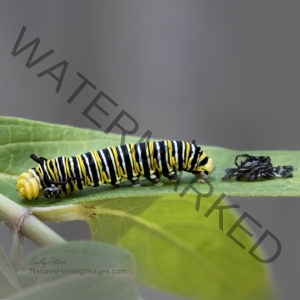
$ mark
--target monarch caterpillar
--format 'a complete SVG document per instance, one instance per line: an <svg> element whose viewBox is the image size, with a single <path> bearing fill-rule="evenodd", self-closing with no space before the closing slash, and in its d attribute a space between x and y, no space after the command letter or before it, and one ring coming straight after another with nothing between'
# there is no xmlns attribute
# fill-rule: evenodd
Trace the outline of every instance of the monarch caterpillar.
<svg viewBox="0 0 300 300"><path fill-rule="evenodd" d="M21 197L28 200L37 199L42 191L45 197L54 198L60 197L61 191L68 192L75 190L81 190L88 186L98 186L101 184L111 184L117 187L119 186L122 178L126 178L131 181L134 186L139 186L139 176L144 176L153 183L157 184L161 175L165 176L172 181L177 180L176 172L183 170L195 174L200 182L204 182L208 179L208 175L214 170L212 159L207 156L200 147L196 145L195 141L189 142L170 140L164 140L162 141L153 141L134 144L129 144L97 150L74 156L65 156L48 159L31 154L31 158L39 165L21 174L17 181L17 189Z"/></svg>
<svg viewBox="0 0 300 300"><path fill-rule="evenodd" d="M236 177L236 180L240 180L245 179L253 181L261 178L270 179L274 177L282 177L284 178L293 177L292 171L294 170L294 166L281 166L273 167L270 156L254 156L247 154L236 155L235 162L236 168L232 168L226 169L226 173L222 179L227 180L232 177ZM247 158L239 163L238 161L241 156Z"/></svg>

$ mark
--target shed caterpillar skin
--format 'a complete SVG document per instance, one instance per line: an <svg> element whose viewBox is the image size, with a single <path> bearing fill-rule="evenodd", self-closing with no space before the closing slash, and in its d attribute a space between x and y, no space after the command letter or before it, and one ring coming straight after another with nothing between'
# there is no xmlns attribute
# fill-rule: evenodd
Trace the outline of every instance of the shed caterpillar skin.
<svg viewBox="0 0 300 300"><path fill-rule="evenodd" d="M235 161L236 168L229 168L225 170L226 174L223 176L222 180L229 180L234 177L238 180L242 180L244 179L249 181L253 181L263 179L271 179L277 177L286 178L293 177L292 171L296 169L292 165L284 166L280 166L274 167L271 162L271 158L268 156L255 156L247 154L241 154L236 156ZM245 158L243 161L239 161L240 158Z"/></svg>
<svg viewBox="0 0 300 300"><path fill-rule="evenodd" d="M138 186L140 176L145 177L154 184L159 184L161 174L172 181L177 180L177 171L184 171L192 173L197 177L199 182L205 182L214 169L212 159L205 154L200 146L196 145L195 140L191 143L183 141L167 140L161 141L152 141L134 144L129 144L97 150L74 156L64 156L48 159L31 154L31 157L38 165L21 174L17 181L17 189L23 200L33 200L38 198L43 191L45 197L52 198L59 198L62 192L70 192L76 190L81 190L89 186L95 187L104 184L111 184L119 188L122 179L125 178L131 181L134 186Z"/></svg>

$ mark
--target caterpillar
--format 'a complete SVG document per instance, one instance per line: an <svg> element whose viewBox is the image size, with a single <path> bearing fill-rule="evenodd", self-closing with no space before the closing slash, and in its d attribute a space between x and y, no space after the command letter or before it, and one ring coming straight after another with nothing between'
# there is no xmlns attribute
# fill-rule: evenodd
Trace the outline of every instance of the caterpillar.
<svg viewBox="0 0 300 300"><path fill-rule="evenodd" d="M104 184L111 184L118 188L122 179L126 178L132 182L133 186L139 186L139 177L143 176L153 183L159 185L160 177L162 175L166 177L171 181L176 181L177 177L176 173L183 170L192 173L197 176L198 182L206 182L214 168L212 159L205 154L200 146L196 145L195 140L191 143L183 141L167 140L161 141L152 141L106 148L102 150L97 150L74 156L64 156L48 159L31 154L31 158L39 164L19 176L17 182L17 189L22 199L27 200L37 199L43 191L44 196L50 198L59 198L62 191L66 193L76 190L81 190L89 186L95 187Z"/></svg>

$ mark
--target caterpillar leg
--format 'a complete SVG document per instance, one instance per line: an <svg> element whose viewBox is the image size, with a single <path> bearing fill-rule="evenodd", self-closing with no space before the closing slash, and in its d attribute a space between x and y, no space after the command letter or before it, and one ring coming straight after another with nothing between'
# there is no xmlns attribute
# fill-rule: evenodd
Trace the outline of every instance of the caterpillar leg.
<svg viewBox="0 0 300 300"><path fill-rule="evenodd" d="M139 178L140 177L133 177L131 180L133 188L134 187L140 187Z"/></svg>
<svg viewBox="0 0 300 300"><path fill-rule="evenodd" d="M159 174L157 173L153 174L151 174L149 178L147 178L153 185L157 186L161 186L164 184L160 181L159 176Z"/></svg>
<svg viewBox="0 0 300 300"><path fill-rule="evenodd" d="M43 191L44 197L49 198L60 198L61 193L61 189L53 184L51 186L44 189Z"/></svg>
<svg viewBox="0 0 300 300"><path fill-rule="evenodd" d="M60 197L62 190L65 192L66 192L65 186L72 180L78 180L76 181L83 180L82 178L70 178L62 182L55 181L48 179L50 178L46 178L44 179L47 184L50 184L50 186L46 187L43 191L44 197L49 198L60 198ZM62 186L62 189L57 186L60 185Z"/></svg>
<svg viewBox="0 0 300 300"><path fill-rule="evenodd" d="M171 182L176 182L178 178L177 179L177 175L175 171L173 171L168 174L168 178L170 181Z"/></svg>
<svg viewBox="0 0 300 300"><path fill-rule="evenodd" d="M206 183L208 180L208 175L204 172L200 172L198 173L199 172L193 174L199 179L197 181L200 183Z"/></svg>
<svg viewBox="0 0 300 300"><path fill-rule="evenodd" d="M121 181L119 180L114 183L112 183L113 186L117 188L119 188L121 185Z"/></svg>

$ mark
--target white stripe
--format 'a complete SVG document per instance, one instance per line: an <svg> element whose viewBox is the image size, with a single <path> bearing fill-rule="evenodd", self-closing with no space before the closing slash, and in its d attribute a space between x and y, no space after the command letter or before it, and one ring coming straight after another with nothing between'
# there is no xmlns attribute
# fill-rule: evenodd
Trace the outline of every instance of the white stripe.
<svg viewBox="0 0 300 300"><path fill-rule="evenodd" d="M109 178L110 180L111 178L111 176L107 161L106 162L106 158L102 150L99 150L99 152L101 156L102 161L104 165Z"/></svg>
<svg viewBox="0 0 300 300"><path fill-rule="evenodd" d="M133 176L135 176L135 169L133 164L132 155L136 155L134 153L135 150L133 148L133 153L131 153L131 148L130 150L129 144L126 145L127 149L129 158L131 165L131 167L133 172Z"/></svg>
<svg viewBox="0 0 300 300"><path fill-rule="evenodd" d="M79 162L77 158L78 157L74 157L71 156L67 159L69 159L69 162L71 174L73 178L77 178L77 176L75 172L75 166L74 158L75 158L75 161L76 160L79 172L80 178L83 178Z"/></svg>
<svg viewBox="0 0 300 300"><path fill-rule="evenodd" d="M119 175L117 171L117 167L116 165L114 156L112 151L111 148L107 148L110 154L113 165L114 170L116 177L117 182L119 179Z"/></svg>
<svg viewBox="0 0 300 300"><path fill-rule="evenodd" d="M157 156L158 168L162 170L162 167L160 155L161 155L160 152L160 147L158 142L155 142L155 148L157 152Z"/></svg>
<svg viewBox="0 0 300 300"><path fill-rule="evenodd" d="M97 174L98 180L98 184L101 184L101 177L99 172L99 168L95 157L93 152L91 150L91 154L93 158Z"/></svg>
<svg viewBox="0 0 300 300"><path fill-rule="evenodd" d="M85 177L90 177L90 178L93 183L93 178L92 173L90 167L89 161L87 156L85 155L87 154L82 154L81 156L86 163L87 167L87 171L86 169L87 176Z"/></svg>
<svg viewBox="0 0 300 300"><path fill-rule="evenodd" d="M43 168L42 168L45 173L47 174L48 179L52 179L52 178L49 173L48 170L47 166L46 161L44 161L43 166ZM42 179L43 181L43 178Z"/></svg>
<svg viewBox="0 0 300 300"><path fill-rule="evenodd" d="M170 167L168 156L169 148L166 140L164 141L165 153L165 160L169 171Z"/></svg>
<svg viewBox="0 0 300 300"><path fill-rule="evenodd" d="M82 172L78 157L76 156L75 158L77 162L78 169L80 174L80 178L83 178ZM84 179L84 184L82 185L85 185L85 181ZM75 170L74 171L75 173Z"/></svg>
<svg viewBox="0 0 300 300"><path fill-rule="evenodd" d="M74 170L74 163L72 157L70 157L68 158L69 162L70 169L71 177L76 177Z"/></svg>
<svg viewBox="0 0 300 300"><path fill-rule="evenodd" d="M185 142L181 141L182 145L182 156L183 166L183 170L185 167Z"/></svg>
<svg viewBox="0 0 300 300"><path fill-rule="evenodd" d="M59 175L58 181L62 181L65 179L62 178L62 174L60 166L58 159L58 157L56 157L55 160L56 165L58 172L58 177Z"/></svg>
<svg viewBox="0 0 300 300"><path fill-rule="evenodd" d="M137 146L137 150L139 158L138 165L139 163L139 167L141 171L141 175L145 174L144 173L143 163L141 155L141 149L140 144L135 145Z"/></svg>
<svg viewBox="0 0 300 300"><path fill-rule="evenodd" d="M195 155L195 149L196 149L194 144L191 144L191 158L189 166L190 169L192 166L192 162L193 158Z"/></svg>
<svg viewBox="0 0 300 300"><path fill-rule="evenodd" d="M176 169L178 169L178 146L176 141L173 141L173 144L175 155Z"/></svg>
<svg viewBox="0 0 300 300"><path fill-rule="evenodd" d="M116 148L119 155L120 155L122 163L122 169L124 170L125 174L127 174L125 161L122 149L120 146L117 146Z"/></svg>
<svg viewBox="0 0 300 300"><path fill-rule="evenodd" d="M152 174L151 161L150 155L149 148L146 142L145 144L146 150L146 154L147 162L150 174Z"/></svg>

